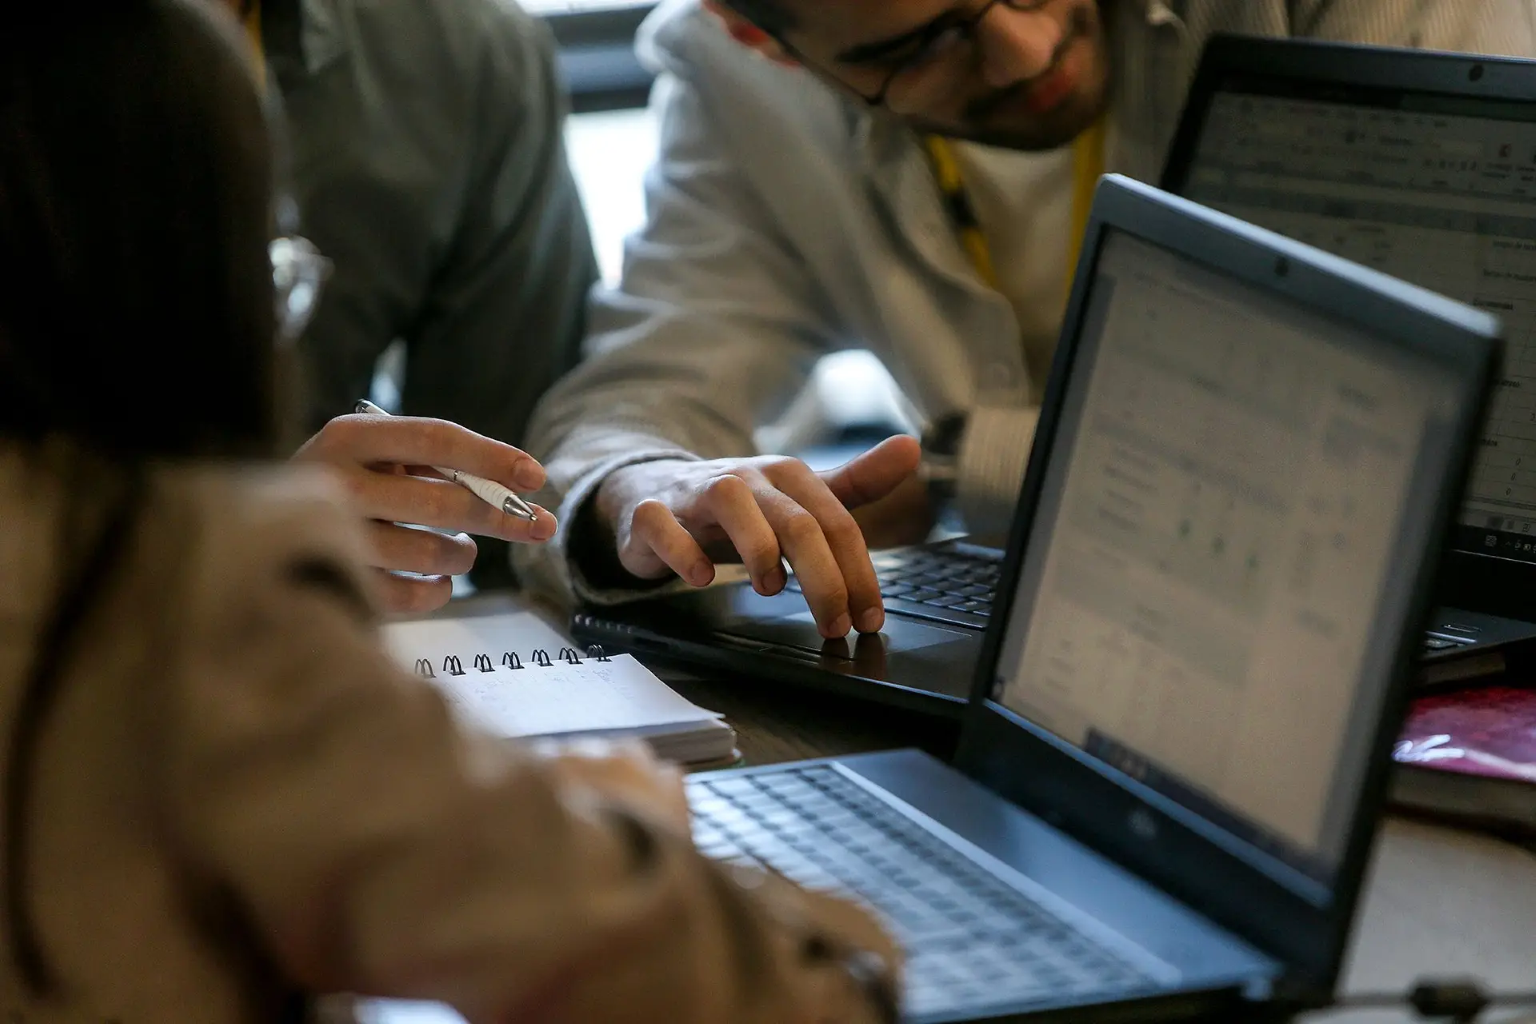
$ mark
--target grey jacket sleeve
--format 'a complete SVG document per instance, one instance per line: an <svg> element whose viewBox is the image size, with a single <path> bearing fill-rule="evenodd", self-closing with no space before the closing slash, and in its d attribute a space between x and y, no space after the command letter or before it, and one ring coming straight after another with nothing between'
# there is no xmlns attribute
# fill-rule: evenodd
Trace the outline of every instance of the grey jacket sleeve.
<svg viewBox="0 0 1536 1024"><path fill-rule="evenodd" d="M756 454L753 430L776 415L804 385L817 358L832 347L836 320L827 298L757 192L721 121L732 115L725 102L694 76L701 70L674 53L661 53L666 65L653 98L661 129L659 158L647 181L649 216L645 230L630 242L621 288L596 294L590 316L592 335L586 360L542 401L530 429L530 451L545 463L551 481L543 502L559 511L563 530L547 548L515 550L520 575L526 583L561 596L601 602L626 596L597 589L584 579L569 547L569 525L606 475L625 465L665 458L721 458Z"/></svg>
<svg viewBox="0 0 1536 1024"><path fill-rule="evenodd" d="M1452 51L1531 57L1536 56L1536 5L1529 0L1292 0L1292 34L1312 38Z"/></svg>

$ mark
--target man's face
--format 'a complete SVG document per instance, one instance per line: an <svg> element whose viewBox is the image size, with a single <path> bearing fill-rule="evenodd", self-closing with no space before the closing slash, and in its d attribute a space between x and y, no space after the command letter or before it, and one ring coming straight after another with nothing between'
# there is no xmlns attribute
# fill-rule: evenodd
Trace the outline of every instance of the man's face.
<svg viewBox="0 0 1536 1024"><path fill-rule="evenodd" d="M785 0L796 17L783 39L796 58L820 76L869 99L885 89L884 105L919 129L1025 151L1053 149L1070 142L1100 115L1107 101L1110 74L1100 14L1096 0L999 0L988 6L987 0Z"/></svg>

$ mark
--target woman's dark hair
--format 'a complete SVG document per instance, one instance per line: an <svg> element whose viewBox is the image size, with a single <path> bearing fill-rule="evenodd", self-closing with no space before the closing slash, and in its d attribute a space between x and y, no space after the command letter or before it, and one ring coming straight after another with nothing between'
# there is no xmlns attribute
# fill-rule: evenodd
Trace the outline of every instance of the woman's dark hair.
<svg viewBox="0 0 1536 1024"><path fill-rule="evenodd" d="M270 450L274 432L273 305L268 262L271 161L260 101L234 39L191 0L103 0L64 8L87 11L50 33L41 14L17 20L29 29L0 28L0 267L0 439L36 440L63 434L103 453L131 459Z"/></svg>
<svg viewBox="0 0 1536 1024"><path fill-rule="evenodd" d="M0 445L42 453L63 450L89 470L64 506L58 545L62 569L15 712L5 772L3 897L12 953L24 983L40 996L56 988L32 920L26 888L35 751L82 624L128 552L146 501L150 460L272 454L276 432L274 309L269 258L272 165L262 107L240 38L214 8L197 0L86 0L80 3L36 5L0 28L0 347Z"/></svg>

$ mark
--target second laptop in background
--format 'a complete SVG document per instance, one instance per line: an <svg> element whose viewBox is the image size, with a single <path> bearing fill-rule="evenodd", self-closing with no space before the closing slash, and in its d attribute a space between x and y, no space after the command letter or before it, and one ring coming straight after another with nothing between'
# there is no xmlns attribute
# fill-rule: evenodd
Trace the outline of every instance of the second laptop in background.
<svg viewBox="0 0 1536 1024"><path fill-rule="evenodd" d="M1495 314L1504 322L1509 348L1500 385L1485 423L1473 474L1453 528L1423 654L1429 682L1499 672L1536 648L1536 112L1536 61L1343 44L1216 35L1207 43L1163 177L1164 189Z"/></svg>

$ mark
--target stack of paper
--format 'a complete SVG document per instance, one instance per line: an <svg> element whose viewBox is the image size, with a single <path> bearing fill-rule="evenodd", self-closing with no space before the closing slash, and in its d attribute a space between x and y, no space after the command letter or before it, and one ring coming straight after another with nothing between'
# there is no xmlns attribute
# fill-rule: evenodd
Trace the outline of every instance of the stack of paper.
<svg viewBox="0 0 1536 1024"><path fill-rule="evenodd" d="M685 700L630 655L606 656L578 648L531 611L509 611L500 614L428 619L390 624L385 638L395 658L439 687L467 720L507 737L590 737L643 739L664 759L691 764L731 759L735 748L736 734L718 715Z"/></svg>

